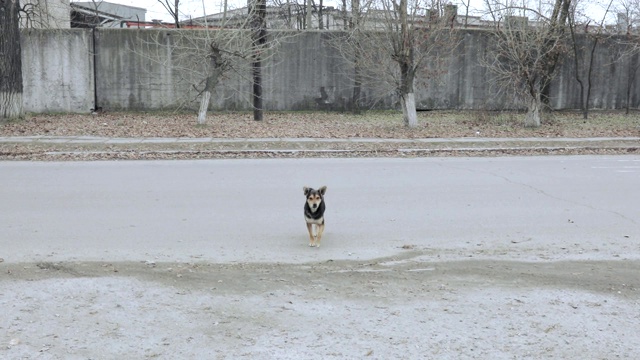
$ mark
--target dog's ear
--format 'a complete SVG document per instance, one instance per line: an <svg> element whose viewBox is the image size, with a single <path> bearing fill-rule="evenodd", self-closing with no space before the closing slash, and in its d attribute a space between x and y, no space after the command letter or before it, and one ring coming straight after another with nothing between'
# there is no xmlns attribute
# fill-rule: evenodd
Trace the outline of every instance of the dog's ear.
<svg viewBox="0 0 640 360"><path fill-rule="evenodd" d="M304 195L307 196L312 189L305 186L303 187Z"/></svg>
<svg viewBox="0 0 640 360"><path fill-rule="evenodd" d="M323 187L320 187L318 191L319 191L323 197L326 192L327 187L325 186L321 186Z"/></svg>

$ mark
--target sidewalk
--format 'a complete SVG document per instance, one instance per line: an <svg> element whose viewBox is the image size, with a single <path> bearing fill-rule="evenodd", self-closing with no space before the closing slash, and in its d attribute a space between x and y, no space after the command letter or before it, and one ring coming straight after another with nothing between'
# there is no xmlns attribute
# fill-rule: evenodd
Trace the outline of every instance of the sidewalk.
<svg viewBox="0 0 640 360"><path fill-rule="evenodd" d="M269 143L277 142L284 143L318 143L337 142L360 143L382 143L386 142L403 143L476 143L499 143L514 142L533 143L537 142L544 143L590 143L613 142L640 142L640 137L609 137L587 138L488 138L476 137L454 138L429 138L407 139L367 138L348 138L344 139L330 138L215 138L208 137L204 138L159 138L155 137L145 138L117 138L82 136L20 136L18 137L0 137L0 143L23 143L28 142L53 143L98 144L136 144L151 143L158 144L181 143Z"/></svg>
<svg viewBox="0 0 640 360"><path fill-rule="evenodd" d="M227 158L250 157L325 157L430 156L486 156L509 155L555 154L640 154L640 137L562 138L429 138L407 139L375 138L158 138L117 138L82 136L24 136L22 137L0 137L0 159L29 160L53 160L67 157L87 159L132 158Z"/></svg>

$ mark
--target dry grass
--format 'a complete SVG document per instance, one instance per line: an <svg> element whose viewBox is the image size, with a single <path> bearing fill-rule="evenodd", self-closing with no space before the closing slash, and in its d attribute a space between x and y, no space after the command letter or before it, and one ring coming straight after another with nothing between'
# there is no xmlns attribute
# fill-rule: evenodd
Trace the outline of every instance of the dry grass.
<svg viewBox="0 0 640 360"><path fill-rule="evenodd" d="M534 137L552 138L561 137L584 138L589 137L640 137L640 120L638 114L626 116L621 112L592 112L589 120L584 120L578 112L555 112L538 129L529 129L522 126L524 114L514 112L454 111L420 112L418 128L409 130L403 126L399 112L386 111L381 112L368 112L362 115L355 115L344 113L312 112L294 112L266 113L264 122L253 122L251 113L211 113L207 125L196 125L196 114L148 113L104 113L97 115L74 114L32 115L23 120L0 124L0 136L35 136L39 135L60 136L134 137L239 138L399 138L404 139L423 138L485 137L483 138Z"/></svg>

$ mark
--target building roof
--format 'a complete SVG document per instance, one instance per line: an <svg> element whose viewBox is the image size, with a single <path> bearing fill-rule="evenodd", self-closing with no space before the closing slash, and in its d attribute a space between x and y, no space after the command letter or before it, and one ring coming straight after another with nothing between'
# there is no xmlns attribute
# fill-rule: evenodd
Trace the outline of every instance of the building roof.
<svg viewBox="0 0 640 360"><path fill-rule="evenodd" d="M123 21L128 20L132 20L144 22L147 9L143 8L100 1L95 2L73 2L70 4L72 13L71 20L72 22L71 27L113 27L121 26Z"/></svg>
<svg viewBox="0 0 640 360"><path fill-rule="evenodd" d="M70 5L79 5L83 7L91 9L95 9L97 6L98 10L102 4L105 4L109 6L118 7L129 8L137 10L146 12L148 10L145 8L137 7L133 6L115 3L113 3L105 1L89 1L79 2L75 1L70 3L72 4Z"/></svg>

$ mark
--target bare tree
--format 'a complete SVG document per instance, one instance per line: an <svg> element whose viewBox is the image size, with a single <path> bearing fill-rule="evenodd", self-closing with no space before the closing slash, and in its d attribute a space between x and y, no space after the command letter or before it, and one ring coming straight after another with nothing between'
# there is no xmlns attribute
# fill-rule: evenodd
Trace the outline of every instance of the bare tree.
<svg viewBox="0 0 640 360"><path fill-rule="evenodd" d="M179 6L181 2L180 0L157 0L169 13L173 19L176 28L180 28L179 15Z"/></svg>
<svg viewBox="0 0 640 360"><path fill-rule="evenodd" d="M68 28L70 20L70 8L69 1L59 0L20 0L20 23L23 28Z"/></svg>
<svg viewBox="0 0 640 360"><path fill-rule="evenodd" d="M391 43L393 51L391 56L393 60L397 62L400 69L400 81L398 89L405 123L406 126L411 127L417 126L417 117L415 105L414 80L416 68L415 49L413 42L414 35L410 30L408 12L408 0L400 0L397 2L392 2L393 10L397 12L400 27L396 37ZM392 10L389 6L387 9Z"/></svg>
<svg viewBox="0 0 640 360"><path fill-rule="evenodd" d="M590 31L589 26L592 20L587 20L580 26L583 30L584 41L590 41L590 44L579 41L576 35L579 26L576 21L576 11L571 11L569 15L569 28L571 36L571 46L572 44L576 80L579 84L580 88L580 92L581 106L583 114L583 119L587 119L589 113L592 84L593 65L595 56L594 55L599 42L605 36L604 25L605 20L614 1L610 1L599 23L595 28L595 31Z"/></svg>
<svg viewBox="0 0 640 360"><path fill-rule="evenodd" d="M19 10L20 8L18 0L0 0L0 120L22 117L23 113L23 88L20 35L19 26Z"/></svg>
<svg viewBox="0 0 640 360"><path fill-rule="evenodd" d="M467 28L468 26L469 14L471 6L471 0L460 0L464 10L463 21L462 26L463 28Z"/></svg>
<svg viewBox="0 0 640 360"><path fill-rule="evenodd" d="M277 53L275 49L290 36L297 34L289 32L275 33L267 38L266 27L266 0L259 0L263 5L231 10L220 14L213 14L197 19L192 19L190 26L201 29L151 30L131 34L139 37L131 40L132 50L154 65L147 77L153 79L152 71L161 71L170 73L173 80L172 87L183 88L187 83L190 90L184 94L183 102L185 106L191 107L194 100L199 101L198 124L205 124L212 97L220 105L225 99L225 94L235 98L239 93L248 102L253 105L255 120L262 120L264 111L263 78L262 71L267 63L269 67ZM252 83L252 91L247 93L246 88L245 83ZM153 80L144 80L152 87ZM143 46L142 51L137 51L137 46ZM225 87L218 86L224 82Z"/></svg>
<svg viewBox="0 0 640 360"><path fill-rule="evenodd" d="M301 5L295 2L286 0L272 0L273 6L279 8L277 15L280 23L276 26L283 29L299 29L298 24L299 23L298 19L300 15L300 9Z"/></svg>
<svg viewBox="0 0 640 360"><path fill-rule="evenodd" d="M551 6L543 8L539 7L540 3L535 4L538 8L526 6L526 3L496 0L487 0L486 5L495 23L494 37L487 61L484 63L496 76L498 82L514 92L526 102L527 112L524 126L529 127L537 127L541 125L542 112L548 110L548 90L561 54L567 52L566 32L571 4L571 0L555 0ZM534 22L530 24L528 16L532 16Z"/></svg>
<svg viewBox="0 0 640 360"><path fill-rule="evenodd" d="M208 107L212 92L215 88L224 74L230 67L230 60L223 55L223 50L216 40L210 40L208 46L209 46L208 55L205 57L209 60L207 66L208 69L204 87L201 93L202 95L200 107L198 115L198 124L204 124L206 121L206 116Z"/></svg>
<svg viewBox="0 0 640 360"><path fill-rule="evenodd" d="M354 0L352 4L352 18L350 31L339 46L341 52L345 58L353 62L355 68L353 101L360 103L360 87L365 84L377 88L382 93L394 92L398 96L405 126L412 128L417 126L417 115L414 88L417 78L427 79L436 73L436 62L454 49L456 44L455 19L455 7L448 7L438 0L427 2L419 0L381 0L377 2Z"/></svg>
<svg viewBox="0 0 640 360"><path fill-rule="evenodd" d="M286 29L309 30L315 28L313 24L313 17L317 16L317 29L322 30L329 29L331 24L329 18L325 18L327 7L322 0L314 1L316 0L269 0L270 4L279 9L277 15L279 24L271 23L275 26L271 28ZM344 12L342 17L344 20Z"/></svg>

